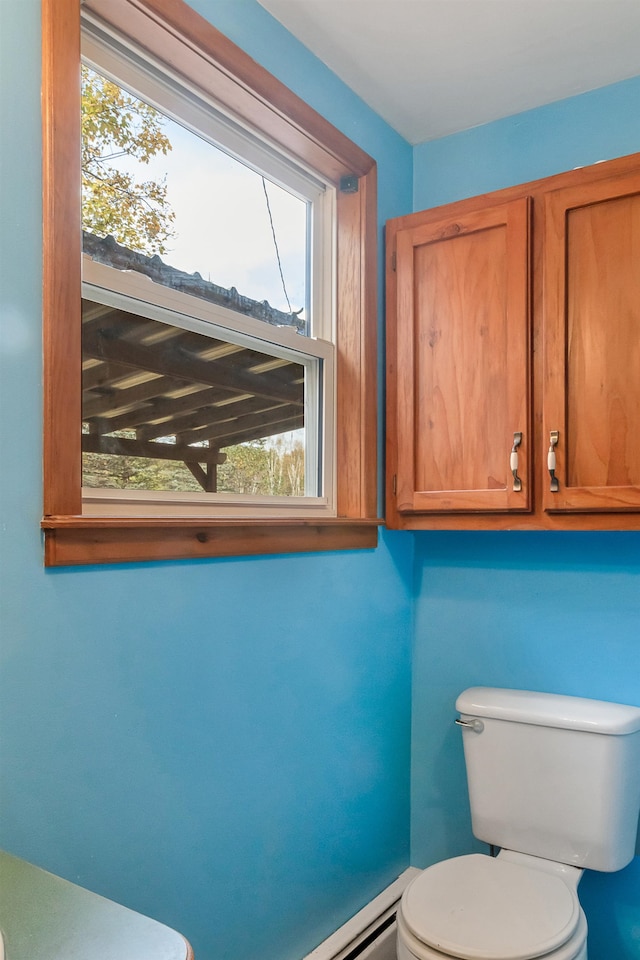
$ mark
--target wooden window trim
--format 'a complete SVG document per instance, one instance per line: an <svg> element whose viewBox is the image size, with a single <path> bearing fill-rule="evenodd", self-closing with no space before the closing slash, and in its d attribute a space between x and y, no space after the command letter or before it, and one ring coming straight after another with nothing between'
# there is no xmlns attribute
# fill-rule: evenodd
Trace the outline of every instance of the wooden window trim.
<svg viewBox="0 0 640 960"><path fill-rule="evenodd" d="M81 493L81 357L80 62L80 0L42 0L43 223L44 479L44 514L45 562L46 566L362 548L371 548L377 545L376 392L376 263L377 211L375 161L181 0L85 0L85 6L131 37L194 83L212 85L239 117L338 187L343 176L358 176L358 192L337 192L337 329L336 352L337 396L337 518L322 520L252 520L111 518L82 516Z"/></svg>

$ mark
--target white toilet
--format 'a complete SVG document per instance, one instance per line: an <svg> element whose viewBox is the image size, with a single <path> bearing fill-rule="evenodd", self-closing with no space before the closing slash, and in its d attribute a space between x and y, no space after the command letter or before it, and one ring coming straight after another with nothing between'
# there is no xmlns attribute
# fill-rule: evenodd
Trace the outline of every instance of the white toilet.
<svg viewBox="0 0 640 960"><path fill-rule="evenodd" d="M399 960L587 960L587 923L576 893L583 870L616 871L628 864L634 856L640 804L640 711L637 707L572 697L476 686L461 693L456 703L462 732L474 836L501 849L496 858L481 854L462 856L435 864L416 876L406 889L397 915Z"/></svg>

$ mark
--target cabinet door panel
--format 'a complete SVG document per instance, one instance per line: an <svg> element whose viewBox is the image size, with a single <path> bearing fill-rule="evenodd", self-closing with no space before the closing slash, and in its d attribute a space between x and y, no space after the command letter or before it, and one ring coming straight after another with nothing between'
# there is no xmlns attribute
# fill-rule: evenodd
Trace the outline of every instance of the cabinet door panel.
<svg viewBox="0 0 640 960"><path fill-rule="evenodd" d="M399 512L528 510L530 505L529 458L530 409L529 402L529 204L527 198L399 232L397 239L397 344L398 371L404 371L398 390L398 458L397 503ZM522 480L522 490L515 492L510 457L516 431L523 435L518 451L518 475Z"/></svg>
<svg viewBox="0 0 640 960"><path fill-rule="evenodd" d="M585 510L640 509L640 250L640 175L555 192L547 198L545 272L545 379L544 412L545 438L551 430L559 430L556 473L559 483L555 493L545 481L545 510Z"/></svg>

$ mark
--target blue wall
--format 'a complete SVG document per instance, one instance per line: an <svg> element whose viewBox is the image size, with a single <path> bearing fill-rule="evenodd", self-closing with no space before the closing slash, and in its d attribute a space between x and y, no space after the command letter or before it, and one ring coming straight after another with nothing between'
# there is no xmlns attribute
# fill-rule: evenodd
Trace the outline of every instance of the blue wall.
<svg viewBox="0 0 640 960"><path fill-rule="evenodd" d="M450 533L416 534L416 606L413 679L412 820L412 863L419 866L482 847L471 836L461 742L452 724L456 694L468 685L483 684L536 689L640 704L640 533ZM640 77L415 148L414 191L416 210L640 150ZM640 857L616 876L585 875L580 893L590 925L589 960L623 960L640 957Z"/></svg>
<svg viewBox="0 0 640 960"><path fill-rule="evenodd" d="M412 542L406 537L386 535L378 551L49 571L43 570L41 538L41 240L40 37L38 0L0 0L0 119L2 162L0 178L0 403L1 711L1 845L9 851L180 929L193 943L197 960L297 960L409 865L409 768ZM411 209L412 149L282 29L254 0L200 1L196 7L379 160L380 221Z"/></svg>
<svg viewBox="0 0 640 960"><path fill-rule="evenodd" d="M555 174L563 171L640 151L640 76L628 80L440 139L420 144L414 148L414 209L419 210Z"/></svg>
<svg viewBox="0 0 640 960"><path fill-rule="evenodd" d="M414 633L411 859L417 866L473 849L460 744L452 725L455 694L472 682L531 687L640 703L640 534L386 533L377 552L43 571L40 532L41 480L39 0L0 0L0 162L0 522L2 847L181 929L194 942L197 960L299 959L409 863L409 759L410 637ZM411 161L416 210L640 149L640 80L634 80L412 149L251 0L193 0L193 6L377 158L379 166L380 221L411 210ZM640 859L622 873L583 880L582 898L589 917L591 960L639 960Z"/></svg>

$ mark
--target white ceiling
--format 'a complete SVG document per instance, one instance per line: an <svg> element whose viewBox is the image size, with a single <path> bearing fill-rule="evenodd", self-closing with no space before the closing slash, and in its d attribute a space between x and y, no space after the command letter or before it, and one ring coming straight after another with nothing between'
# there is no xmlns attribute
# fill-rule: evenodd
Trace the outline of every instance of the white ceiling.
<svg viewBox="0 0 640 960"><path fill-rule="evenodd" d="M412 144L433 139L640 74L640 0L258 0L262 5Z"/></svg>

